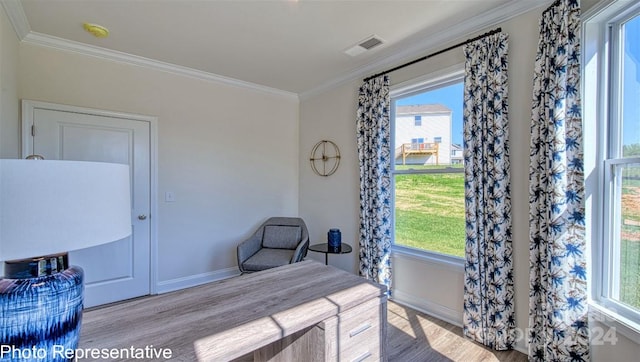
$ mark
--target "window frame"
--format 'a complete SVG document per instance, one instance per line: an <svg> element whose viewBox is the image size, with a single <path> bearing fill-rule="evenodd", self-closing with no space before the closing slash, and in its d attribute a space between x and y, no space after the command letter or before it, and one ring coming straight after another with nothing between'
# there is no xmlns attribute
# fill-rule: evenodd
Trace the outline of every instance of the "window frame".
<svg viewBox="0 0 640 362"><path fill-rule="evenodd" d="M609 206L616 202L615 167L640 162L640 157L631 157L623 158L621 151L622 137L620 104L622 100L620 62L622 51L620 47L620 26L625 22L640 15L640 5L618 0L602 0L583 15L582 37L585 45L582 53L584 142L585 152L585 179L587 222L586 238L589 244L590 261L592 266L589 279L590 287L589 311L593 319L606 325L637 343L640 343L640 311L626 306L613 298L613 286L619 276L615 276L616 263L612 258L615 253L614 233L619 232L619 225L614 225L616 209Z"/></svg>
<svg viewBox="0 0 640 362"><path fill-rule="evenodd" d="M395 130L396 108L396 99L403 98L418 94L464 81L465 70L464 69L464 63L458 63L444 69L418 77L409 80L390 87L391 108L390 111L390 144L391 150L395 150ZM395 176L406 174L426 174L449 173L464 173L464 169L453 171L449 169L417 170L396 170L394 163L392 163L390 173L392 193L391 196L392 206L391 210L392 226L392 253L413 257L417 259L434 263L459 270L463 270L464 266L464 258L451 255L438 253L424 249L419 249L396 244L395 239L395 227L396 221L395 208Z"/></svg>
<svg viewBox="0 0 640 362"><path fill-rule="evenodd" d="M598 298L602 305L631 320L636 320L640 321L640 310L635 310L629 307L615 299L614 287L620 283L620 267L619 263L614 263L613 259L619 252L621 242L619 239L621 225L615 221L621 221L620 206L616 200L622 196L617 194L623 187L617 185L620 181L617 170L618 168L633 164L640 164L640 157L610 158L604 160L604 176L603 187L604 205L610 207L609 213L602 209L603 219L603 234L601 243L603 248L602 261L602 271L600 294ZM610 274L610 278L605 276Z"/></svg>

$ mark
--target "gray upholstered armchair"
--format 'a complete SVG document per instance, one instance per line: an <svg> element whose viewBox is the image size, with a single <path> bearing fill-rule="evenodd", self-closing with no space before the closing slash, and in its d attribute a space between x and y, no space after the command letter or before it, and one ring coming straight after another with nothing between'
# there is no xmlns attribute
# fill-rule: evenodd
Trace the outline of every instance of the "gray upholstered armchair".
<svg viewBox="0 0 640 362"><path fill-rule="evenodd" d="M273 217L265 221L250 238L242 242L237 248L238 265L241 272L246 273L255 272L288 264L301 261L306 256L309 244L309 237L306 225L301 218L279 217Z"/></svg>

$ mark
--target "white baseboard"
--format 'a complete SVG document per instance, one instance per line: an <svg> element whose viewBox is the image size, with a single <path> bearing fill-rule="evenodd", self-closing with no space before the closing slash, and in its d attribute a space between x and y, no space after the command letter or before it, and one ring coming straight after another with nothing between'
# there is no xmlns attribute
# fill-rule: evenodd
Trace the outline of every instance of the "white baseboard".
<svg viewBox="0 0 640 362"><path fill-rule="evenodd" d="M514 349L526 355L528 355L528 345L526 341L526 336L525 339L524 339L517 341L514 347Z"/></svg>
<svg viewBox="0 0 640 362"><path fill-rule="evenodd" d="M216 271L193 275L159 282L156 287L157 294L161 294L187 288L192 287L211 282L229 278L240 275L240 273L237 267L233 267L231 268L221 269Z"/></svg>
<svg viewBox="0 0 640 362"><path fill-rule="evenodd" d="M456 326L462 327L462 317L459 312L445 306L435 303L429 302L407 293L393 289L393 295L392 300L400 304L405 305L426 314L439 319ZM517 340L514 346L514 349L526 355L528 354L528 346L526 340L527 336L523 336L525 337Z"/></svg>
<svg viewBox="0 0 640 362"><path fill-rule="evenodd" d="M407 293L393 289L392 298L393 301L407 306L424 313L437 318L454 325L461 327L462 325L462 317L459 312L448 307L435 303L430 302Z"/></svg>

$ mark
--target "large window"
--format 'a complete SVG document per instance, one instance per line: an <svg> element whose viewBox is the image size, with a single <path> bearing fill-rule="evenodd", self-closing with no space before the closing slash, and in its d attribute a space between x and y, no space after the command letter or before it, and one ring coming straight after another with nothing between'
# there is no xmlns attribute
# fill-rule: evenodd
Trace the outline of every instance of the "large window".
<svg viewBox="0 0 640 362"><path fill-rule="evenodd" d="M462 126L463 80L461 71L456 71L444 77L412 86L407 90L392 90L392 110L393 124L392 145L394 152L394 161L392 167L394 190L394 244L435 255L444 255L463 258L464 254L465 235L464 172L461 154L462 146ZM415 119L421 119L420 125L416 123Z"/></svg>
<svg viewBox="0 0 640 362"><path fill-rule="evenodd" d="M640 6L636 3L619 1L587 22L586 34L584 119L585 123L585 150L587 193L592 200L591 229L594 291L593 296L596 302L607 309L613 315L625 318L640 326ZM593 167L589 167L589 156L594 160Z"/></svg>
<svg viewBox="0 0 640 362"><path fill-rule="evenodd" d="M611 23L610 30L611 63L608 69L611 91L609 99L609 130L604 171L605 199L604 228L605 252L605 268L607 277L603 282L603 296L620 307L640 313L640 12L635 11L624 15Z"/></svg>

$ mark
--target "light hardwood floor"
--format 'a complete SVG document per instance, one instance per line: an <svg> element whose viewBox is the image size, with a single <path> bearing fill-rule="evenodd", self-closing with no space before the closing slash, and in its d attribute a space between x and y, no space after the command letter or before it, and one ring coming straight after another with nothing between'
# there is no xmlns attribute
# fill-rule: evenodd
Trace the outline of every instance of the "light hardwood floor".
<svg viewBox="0 0 640 362"><path fill-rule="evenodd" d="M390 300L387 304L388 337L387 342L388 362L439 362L452 361L471 362L490 361L513 362L527 361L527 356L517 351L493 351L464 337L460 328L397 303ZM148 302L154 297L143 297L136 299L117 303L125 306L129 303L144 300ZM109 334L104 334L100 339L103 345L109 345ZM237 359L236 361L253 361L252 354ZM91 314L101 314L100 307L88 309ZM91 343L86 344L81 340L81 347L89 348Z"/></svg>
<svg viewBox="0 0 640 362"><path fill-rule="evenodd" d="M464 337L461 328L450 324L394 302L390 301L388 305L388 313L387 317L388 323L388 340L387 349L389 362L401 361L406 362L434 362L455 361L468 362L491 361L527 361L527 356L517 351L493 351Z"/></svg>

